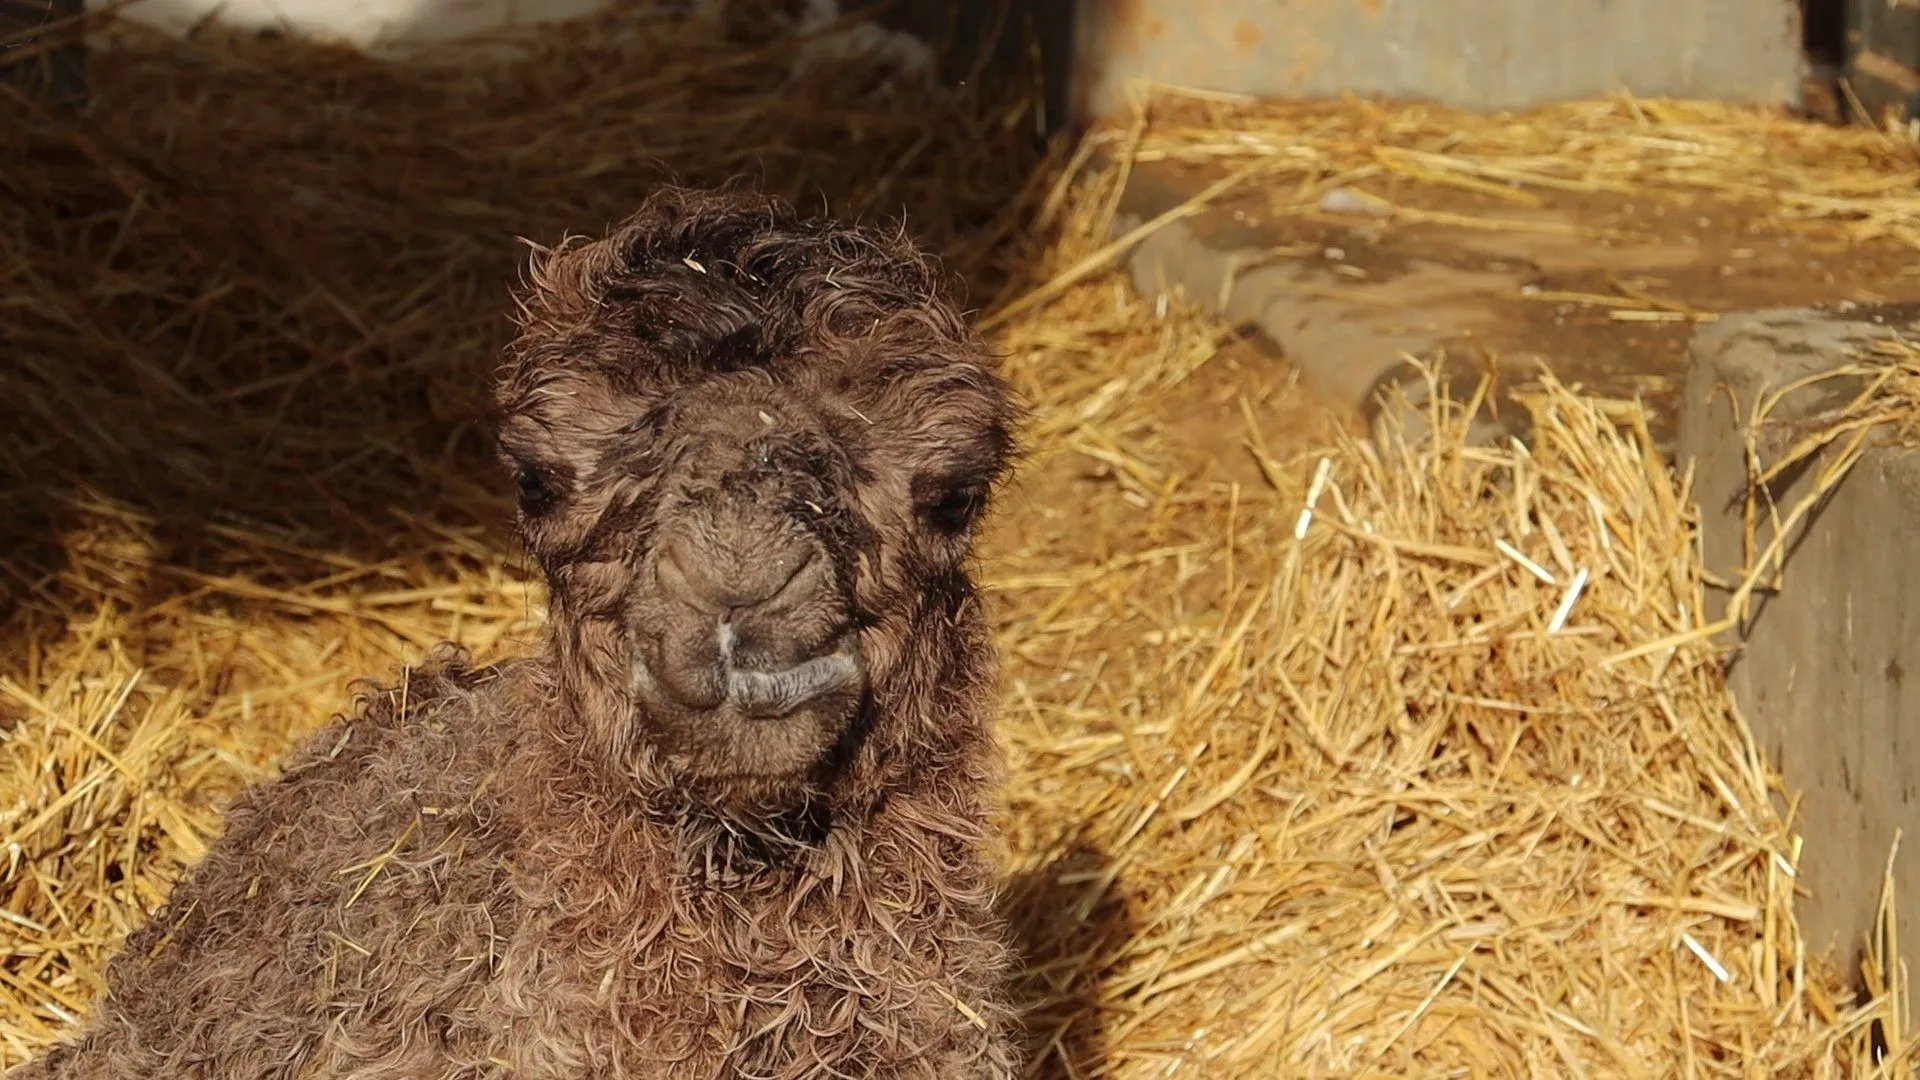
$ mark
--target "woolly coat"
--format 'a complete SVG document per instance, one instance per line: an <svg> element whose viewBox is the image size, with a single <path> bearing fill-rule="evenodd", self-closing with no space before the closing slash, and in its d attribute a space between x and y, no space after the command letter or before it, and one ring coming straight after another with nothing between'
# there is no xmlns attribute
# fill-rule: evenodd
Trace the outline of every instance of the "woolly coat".
<svg viewBox="0 0 1920 1080"><path fill-rule="evenodd" d="M835 829L803 859L770 865L745 836L611 802L561 730L527 719L551 713L551 676L533 660L470 670L455 653L411 672L400 685L367 692L355 717L322 731L275 780L245 794L229 812L225 836L108 967L110 989L81 1039L13 1072L9 1079L402 1080L859 1077L938 1078L1011 1076L1010 1021L1000 990L1008 957L997 933L972 789L991 779L987 749L914 792L902 792L869 821Z"/></svg>
<svg viewBox="0 0 1920 1080"><path fill-rule="evenodd" d="M536 270L500 386L503 450L521 485L521 532L551 586L547 645L535 657L478 668L449 648L389 686L365 686L353 709L232 806L222 837L108 966L108 992L77 1039L12 1072L10 1080L479 1080L742 1080L1008 1078L1015 1069L1014 1025L1004 986L1011 958L996 917L986 829L1001 765L989 730L994 650L965 569L975 493L1007 466L1013 408L927 262L904 237L801 219L770 199L666 189L600 242L554 251ZM676 745L631 692L633 641L646 630L644 550L676 446L675 403L716 386L790 397L814 433L806 511L830 521L831 553L857 618L869 686L793 814L734 813L728 791L700 787L699 759L729 752L691 718Z"/></svg>

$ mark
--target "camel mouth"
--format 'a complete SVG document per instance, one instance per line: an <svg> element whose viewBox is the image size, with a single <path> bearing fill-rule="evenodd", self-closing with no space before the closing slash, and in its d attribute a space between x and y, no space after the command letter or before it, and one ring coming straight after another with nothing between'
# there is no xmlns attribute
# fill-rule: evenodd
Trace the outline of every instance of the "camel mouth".
<svg viewBox="0 0 1920 1080"><path fill-rule="evenodd" d="M860 690L867 675L857 630L849 630L835 639L829 651L784 667L761 668L744 665L734 654L735 634L732 625L723 619L717 626L720 657L717 671L711 676L713 693L701 702L682 702L703 712L727 708L746 718L772 720L786 718L802 707L826 697ZM675 696L654 673L642 651L637 651L633 661L634 686L652 695Z"/></svg>
<svg viewBox="0 0 1920 1080"><path fill-rule="evenodd" d="M829 652L784 668L763 670L736 665L730 654L726 658L726 701L746 715L775 718L787 715L802 705L820 698L857 688L864 677L864 666L856 632L850 631L840 637Z"/></svg>

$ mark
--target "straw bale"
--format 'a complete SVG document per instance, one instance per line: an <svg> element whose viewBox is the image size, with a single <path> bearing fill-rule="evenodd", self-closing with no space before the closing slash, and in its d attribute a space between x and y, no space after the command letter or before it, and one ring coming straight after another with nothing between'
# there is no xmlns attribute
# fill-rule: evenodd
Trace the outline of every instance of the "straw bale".
<svg viewBox="0 0 1920 1080"><path fill-rule="evenodd" d="M620 215L665 167L710 182L762 163L769 186L851 215L896 209L1004 312L996 333L1011 379L1037 405L1028 482L1012 493L984 556L1005 657L1003 731L1015 766L1007 813L1008 913L1033 963L1024 983L1040 1076L1867 1076L1874 1042L1908 1046L1898 970L1877 953L1865 998L1801 944L1792 908L1799 848L1700 628L1702 578L1688 488L1653 451L1637 406L1589 399L1547 380L1530 402L1534 447L1466 449L1460 412L1438 406L1433 444L1377 447L1335 433L1316 449L1262 423L1267 403L1244 393L1204 426L1247 431L1231 449L1257 479L1240 484L1174 432L1167 404L1208 373L1232 335L1181 301L1143 304L1111 272L1106 227L1119 177L1033 159L1026 102L875 102L794 77L775 48L742 55L684 25L625 13L554 33L527 60L486 67L452 49L403 67L287 42L128 43L94 67L100 105L77 131L36 114L0 133L0 267L4 483L11 607L0 624L0 1065L56 1039L99 991L99 964L218 830L220 802L340 705L347 676L386 670L444 636L491 654L523 648L540 623L541 592L506 540L483 441L463 420L483 384L521 234L544 242ZM1697 142L1765 166L1783 192L1847 153L1886 182L1846 197L1898 201L1905 160L1843 134L1705 106L1607 102L1492 123L1456 116L1455 158L1569 182L1666 183L1678 169L1673 134L1647 135L1636 115L1689 116ZM1213 126L1143 132L1140 153L1258 152L1281 163L1322 153L1327 181L1366 139L1435 130L1434 112L1347 103L1289 112L1201 102ZM1605 169L1551 159L1547 146L1587 146Z"/></svg>

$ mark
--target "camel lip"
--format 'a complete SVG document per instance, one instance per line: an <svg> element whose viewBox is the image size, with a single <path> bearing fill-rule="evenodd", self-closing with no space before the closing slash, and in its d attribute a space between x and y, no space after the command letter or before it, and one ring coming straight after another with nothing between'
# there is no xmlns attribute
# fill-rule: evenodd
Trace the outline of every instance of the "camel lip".
<svg viewBox="0 0 1920 1080"><path fill-rule="evenodd" d="M781 669L761 670L735 666L729 656L726 662L726 701L745 713L756 717L773 718L784 717L808 702L857 687L864 677L865 669L856 631L848 631L841 636L829 652Z"/></svg>
<svg viewBox="0 0 1920 1080"><path fill-rule="evenodd" d="M706 708L732 707L744 716L765 721L785 718L801 707L825 696L860 688L866 673L857 629L844 632L829 651L789 666L770 669L751 668L738 664L734 655L735 638L730 625L723 621L719 624L720 661L718 669L719 699ZM643 653L636 651L632 664L633 687L652 695L673 696L656 676Z"/></svg>

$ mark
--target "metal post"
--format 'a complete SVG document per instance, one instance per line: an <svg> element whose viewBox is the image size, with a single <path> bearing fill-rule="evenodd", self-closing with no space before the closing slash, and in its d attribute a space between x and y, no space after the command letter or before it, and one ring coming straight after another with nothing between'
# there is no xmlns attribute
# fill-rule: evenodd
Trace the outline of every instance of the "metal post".
<svg viewBox="0 0 1920 1080"><path fill-rule="evenodd" d="M0 0L0 78L19 86L30 95L57 107L74 108L85 102L85 54L79 26L84 0Z"/></svg>
<svg viewBox="0 0 1920 1080"><path fill-rule="evenodd" d="M1890 3L1885 0L1848 0L1846 84L1867 115L1855 118L1881 128L1891 126L1920 127L1920 9L1908 3Z"/></svg>
<svg viewBox="0 0 1920 1080"><path fill-rule="evenodd" d="M949 86L1021 76L1036 49L1043 82L1041 113L1042 138L1071 129L1069 86L1073 45L1072 30L1074 0L895 0L879 17L879 22L891 29L911 33L927 43L941 59L940 78ZM851 9L876 6L887 0L858 0L845 6Z"/></svg>

